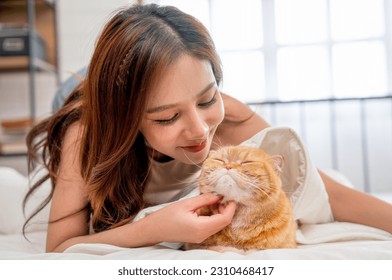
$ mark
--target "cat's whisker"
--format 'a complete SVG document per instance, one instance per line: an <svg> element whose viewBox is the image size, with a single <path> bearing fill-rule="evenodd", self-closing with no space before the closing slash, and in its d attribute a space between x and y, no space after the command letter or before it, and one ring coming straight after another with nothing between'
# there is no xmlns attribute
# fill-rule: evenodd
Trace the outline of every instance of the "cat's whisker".
<svg viewBox="0 0 392 280"><path fill-rule="evenodd" d="M196 188L197 186L197 182L194 180L177 180L177 182L176 183L172 183L173 186L181 186L185 185L189 186L194 185Z"/></svg>
<svg viewBox="0 0 392 280"><path fill-rule="evenodd" d="M191 159L190 159L186 153L185 152L184 150L183 152L184 154L187 159L194 165L200 168L202 168L202 164L199 164L195 162Z"/></svg>
<svg viewBox="0 0 392 280"><path fill-rule="evenodd" d="M218 149L223 147L225 145L223 145L221 140L219 136L215 135L214 140L211 142L216 145L217 145Z"/></svg>
<svg viewBox="0 0 392 280"><path fill-rule="evenodd" d="M261 187L260 187L258 183L256 183L254 179L250 178L247 176L243 174L238 172L237 175L248 187L259 190L261 192L269 198L272 199L272 198L268 193L268 191L272 191L273 189L268 185Z"/></svg>
<svg viewBox="0 0 392 280"><path fill-rule="evenodd" d="M261 192L267 197L272 200L272 197L266 192L262 189L261 188L259 189L260 191Z"/></svg>
<svg viewBox="0 0 392 280"><path fill-rule="evenodd" d="M222 175L219 175L214 172L210 174L209 175L199 179L199 182L205 184L213 185L218 181L221 176Z"/></svg>

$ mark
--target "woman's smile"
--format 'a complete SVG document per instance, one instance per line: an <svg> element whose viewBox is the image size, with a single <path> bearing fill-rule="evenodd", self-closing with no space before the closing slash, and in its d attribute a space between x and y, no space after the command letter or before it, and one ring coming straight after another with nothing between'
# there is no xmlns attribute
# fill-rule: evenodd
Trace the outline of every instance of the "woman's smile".
<svg viewBox="0 0 392 280"><path fill-rule="evenodd" d="M196 153L202 151L207 145L207 140L205 140L200 143L201 144L190 146L185 146L181 148L185 150L192 153Z"/></svg>

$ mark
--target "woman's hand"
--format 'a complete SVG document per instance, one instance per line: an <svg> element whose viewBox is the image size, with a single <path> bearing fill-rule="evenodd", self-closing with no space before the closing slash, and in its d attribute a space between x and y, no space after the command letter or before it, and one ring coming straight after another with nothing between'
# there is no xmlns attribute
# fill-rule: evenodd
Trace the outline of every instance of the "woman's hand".
<svg viewBox="0 0 392 280"><path fill-rule="evenodd" d="M210 193L204 194L177 202L163 208L149 215L145 219L149 219L149 222L145 221L148 226L147 232L152 235L157 242L182 242L199 243L201 242L230 224L234 215L236 207L235 202L231 201L224 205L220 204L217 212L210 216L203 216L199 215L197 210L205 206L213 205L219 202L223 198Z"/></svg>

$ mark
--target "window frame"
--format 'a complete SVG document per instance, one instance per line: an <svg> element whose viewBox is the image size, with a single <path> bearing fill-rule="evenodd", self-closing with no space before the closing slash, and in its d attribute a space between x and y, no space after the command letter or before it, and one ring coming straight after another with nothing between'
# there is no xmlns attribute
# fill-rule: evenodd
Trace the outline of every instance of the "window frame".
<svg viewBox="0 0 392 280"><path fill-rule="evenodd" d="M218 53L221 55L226 53L260 51L263 55L264 75L262 78L264 82L264 88L259 94L263 96L255 96L255 100L245 100L248 102L257 101L280 100L279 93L278 60L278 53L281 48L312 46L321 46L326 48L327 54L327 74L329 98L338 98L334 89L333 66L333 49L336 44L362 42L380 41L385 46L387 90L386 95L392 91L392 1L388 0L383 0L384 10L384 28L385 32L383 36L348 40L333 40L331 32L331 0L325 0L326 8L326 17L327 37L325 41L310 43L279 44L276 39L275 4L275 0L258 0L261 2L262 14L262 27L263 45L259 48L243 48L224 50L226 49L218 49ZM209 22L207 27L211 32L213 23L213 19L216 15L212 7L212 0L206 0L208 3L208 12ZM152 0L143 2L148 3L153 2L159 4L164 4L165 0ZM289 100L299 100L294 96Z"/></svg>

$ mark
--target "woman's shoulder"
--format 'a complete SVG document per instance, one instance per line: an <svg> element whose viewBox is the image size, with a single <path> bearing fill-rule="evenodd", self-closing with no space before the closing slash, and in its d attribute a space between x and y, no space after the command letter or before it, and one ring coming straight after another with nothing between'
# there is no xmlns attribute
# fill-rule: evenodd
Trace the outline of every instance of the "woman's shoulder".
<svg viewBox="0 0 392 280"><path fill-rule="evenodd" d="M263 129L269 127L268 123L248 106L242 102L232 97L222 93L222 98L224 103L225 111L225 118L218 128L216 133L217 141L215 141L221 145L238 145L243 142L250 138Z"/></svg>
<svg viewBox="0 0 392 280"><path fill-rule="evenodd" d="M73 142L77 141L78 143L81 139L83 130L83 127L79 120L73 123L67 128L66 134L65 132L65 137L64 141L69 142Z"/></svg>
<svg viewBox="0 0 392 280"><path fill-rule="evenodd" d="M231 96L223 93L221 94L224 105L225 112L225 116L224 123L231 122L241 122L245 121L253 115L254 113L247 105Z"/></svg>
<svg viewBox="0 0 392 280"><path fill-rule="evenodd" d="M67 130L64 136L63 142L61 148L61 158L60 162L57 187L60 185L69 187L71 185L80 190L85 191L85 183L81 175L81 170L80 152L83 126L77 121L70 125Z"/></svg>
<svg viewBox="0 0 392 280"><path fill-rule="evenodd" d="M65 161L70 160L72 161L79 160L79 158L81 143L83 135L83 128L82 124L78 121L76 121L69 126L66 131L61 145L61 153L62 163L65 159Z"/></svg>

